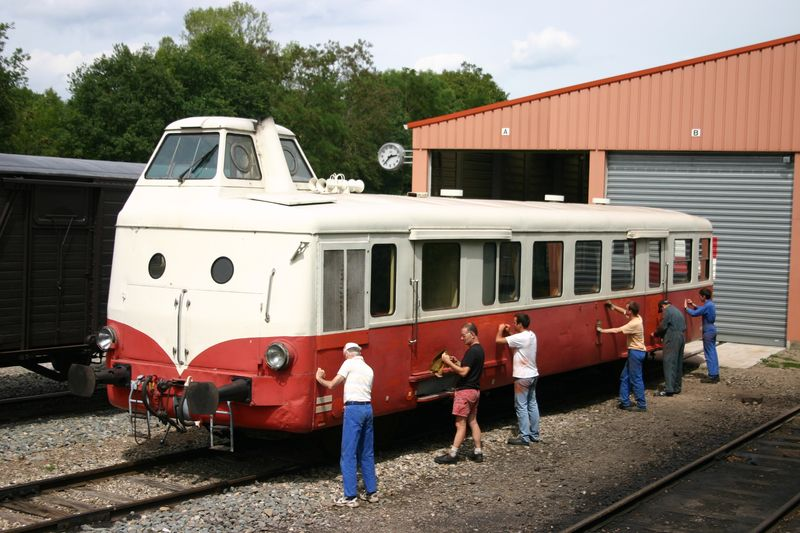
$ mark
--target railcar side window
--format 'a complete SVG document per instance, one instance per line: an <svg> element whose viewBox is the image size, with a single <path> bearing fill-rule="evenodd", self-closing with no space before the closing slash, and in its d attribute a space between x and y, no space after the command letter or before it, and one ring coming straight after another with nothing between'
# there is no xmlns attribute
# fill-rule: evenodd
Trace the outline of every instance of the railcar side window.
<svg viewBox="0 0 800 533"><path fill-rule="evenodd" d="M535 242L533 246L533 280L532 297L535 299L557 297L562 295L563 249L563 242Z"/></svg>
<svg viewBox="0 0 800 533"><path fill-rule="evenodd" d="M253 141L250 136L233 134L226 135L226 150L224 166L225 176L231 179L260 180L261 175Z"/></svg>
<svg viewBox="0 0 800 533"><path fill-rule="evenodd" d="M204 133L202 134L170 134L165 139L145 174L145 178L154 179L175 179L184 180L213 178L216 173L217 159L219 144L219 133Z"/></svg>
<svg viewBox="0 0 800 533"><path fill-rule="evenodd" d="M655 288L661 286L661 276L662 252L661 241L655 240L649 240L648 245L648 249L649 265L648 269L649 273L649 288Z"/></svg>
<svg viewBox="0 0 800 533"><path fill-rule="evenodd" d="M611 290L621 290L632 289L635 284L635 265L636 251L635 240L616 240L612 241L612 255Z"/></svg>
<svg viewBox="0 0 800 533"><path fill-rule="evenodd" d="M602 251L602 241L576 241L575 248L574 291L576 295L596 293L600 291Z"/></svg>
<svg viewBox="0 0 800 533"><path fill-rule="evenodd" d="M711 261L710 238L701 238L699 241L700 250L699 251L699 274L698 278L701 282L709 279L711 266Z"/></svg>
<svg viewBox="0 0 800 533"><path fill-rule="evenodd" d="M396 266L396 246L392 244L377 244L372 247L371 254L371 272L370 305L371 316L375 317L393 315L395 308Z"/></svg>
<svg viewBox="0 0 800 533"><path fill-rule="evenodd" d="M483 305L492 305L495 301L496 276L497 264L496 260L497 256L497 248L495 243L485 243L483 247L483 267L482 290L482 301Z"/></svg>
<svg viewBox="0 0 800 533"><path fill-rule="evenodd" d="M423 310L451 309L458 307L460 291L460 245L456 243L440 243L427 243L423 244L422 257L421 304Z"/></svg>
<svg viewBox="0 0 800 533"><path fill-rule="evenodd" d="M323 331L333 331L347 329L360 328L364 326L364 276L365 268L364 261L365 255L364 250L346 250L346 257L344 250L325 250L323 256Z"/></svg>
<svg viewBox="0 0 800 533"><path fill-rule="evenodd" d="M674 239L673 269L673 283L687 283L691 281L692 244L692 239Z"/></svg>
<svg viewBox="0 0 800 533"><path fill-rule="evenodd" d="M518 301L520 296L520 276L521 246L520 242L502 242L500 246L499 277L498 290L499 301L503 303Z"/></svg>

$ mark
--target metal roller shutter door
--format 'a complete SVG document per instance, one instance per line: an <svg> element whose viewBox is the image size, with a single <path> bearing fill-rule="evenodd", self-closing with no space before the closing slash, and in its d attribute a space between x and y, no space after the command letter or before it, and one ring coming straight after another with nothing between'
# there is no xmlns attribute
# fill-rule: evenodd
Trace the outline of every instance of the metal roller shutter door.
<svg viewBox="0 0 800 533"><path fill-rule="evenodd" d="M638 205L673 209L708 218L714 226L714 233L718 238L718 257L716 266L715 295L718 311L719 340L780 346L785 346L786 331L793 166L792 157L781 155L635 154L609 153L607 175L607 195L615 205Z"/></svg>

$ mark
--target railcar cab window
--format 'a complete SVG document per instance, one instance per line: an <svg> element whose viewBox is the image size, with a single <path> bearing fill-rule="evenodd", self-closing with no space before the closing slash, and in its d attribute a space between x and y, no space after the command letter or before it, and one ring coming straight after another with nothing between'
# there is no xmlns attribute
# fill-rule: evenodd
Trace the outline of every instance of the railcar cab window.
<svg viewBox="0 0 800 533"><path fill-rule="evenodd" d="M650 240L648 243L648 256L649 288L655 288L661 286L662 258L662 250L661 241L655 240Z"/></svg>
<svg viewBox="0 0 800 533"><path fill-rule="evenodd" d="M598 240L587 241L576 241L575 246L574 287L574 293L578 295L598 293L600 291L602 250L602 242Z"/></svg>
<svg viewBox="0 0 800 533"><path fill-rule="evenodd" d="M543 242L534 242L533 249L533 267L532 296L535 299L558 297L562 295L563 263L563 242Z"/></svg>
<svg viewBox="0 0 800 533"><path fill-rule="evenodd" d="M704 281L709 279L711 267L711 252L710 248L711 244L711 239L707 238L701 238L699 241L699 262L698 281Z"/></svg>
<svg viewBox="0 0 800 533"><path fill-rule="evenodd" d="M392 244L375 244L371 250L370 312L372 317L388 316L393 314L395 310L396 272L396 246Z"/></svg>
<svg viewBox="0 0 800 533"><path fill-rule="evenodd" d="M499 275L498 292L498 298L501 303L505 303L518 301L520 296L520 276L521 246L520 242L502 242L500 246Z"/></svg>
<svg viewBox="0 0 800 533"><path fill-rule="evenodd" d="M612 255L611 262L612 268L611 287L612 291L632 289L635 284L635 265L636 251L635 240L616 240L612 241Z"/></svg>
<svg viewBox="0 0 800 533"><path fill-rule="evenodd" d="M673 283L687 283L691 281L692 244L692 239L675 239L673 250Z"/></svg>
<svg viewBox="0 0 800 533"><path fill-rule="evenodd" d="M364 328L365 250L361 249L349 249L347 250L324 250L323 260L323 331L334 331L346 329Z"/></svg>
<svg viewBox="0 0 800 533"><path fill-rule="evenodd" d="M261 175L253 141L250 136L233 134L226 135L226 145L227 147L225 156L224 169L225 176L230 179L261 180Z"/></svg>
<svg viewBox="0 0 800 533"><path fill-rule="evenodd" d="M460 245L456 243L424 243L422 250L421 305L423 310L429 310L452 309L458 307L460 294Z"/></svg>
<svg viewBox="0 0 800 533"><path fill-rule="evenodd" d="M181 180L210 179L215 176L219 149L219 133L203 133L201 134L170 134L165 138L145 175L149 179L176 179Z"/></svg>
<svg viewBox="0 0 800 533"><path fill-rule="evenodd" d="M281 139L281 144L290 174L294 182L307 183L313 176L313 174L295 141L291 139Z"/></svg>

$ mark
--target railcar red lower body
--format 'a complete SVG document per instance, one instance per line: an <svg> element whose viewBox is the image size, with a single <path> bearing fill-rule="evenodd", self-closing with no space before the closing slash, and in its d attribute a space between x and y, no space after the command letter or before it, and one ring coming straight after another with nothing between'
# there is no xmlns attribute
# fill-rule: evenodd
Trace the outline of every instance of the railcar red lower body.
<svg viewBox="0 0 800 533"><path fill-rule="evenodd" d="M357 342L362 346L365 359L375 372L372 399L375 415L381 415L414 408L417 403L449 395L456 376L437 377L429 370L433 360L443 349L460 359L465 349L459 340L460 327L469 320L476 324L486 357L481 384L483 391L512 383L512 356L507 346L494 343L499 323L513 323L513 311L419 323L416 327L410 324L319 336L231 339L212 346L196 356L180 374L171 356L144 332L115 321L108 322L118 333L117 345L106 360L109 367L115 364L131 365L131 377L150 376L167 384L156 393L154 387L140 393L155 395L154 402L180 394L188 377L194 382L211 382L220 388L236 378L251 379L250 402L232 402L235 427L299 433L342 423L343 403L341 390L328 391L315 382L316 368L323 368L329 378L335 375L343 360L341 349L346 342ZM605 328L621 326L626 318L606 308L605 299L529 310L531 326L538 339L537 363L541 375L554 374L615 360L626 356L625 335L596 335L598 321ZM639 304L650 349L659 347L650 336L658 324L657 302L664 297L660 294L613 299L620 307L632 299ZM286 344L292 354L292 362L285 370L274 371L264 363L265 349L275 340ZM108 385L110 403L120 408L128 409L130 388ZM687 316L687 340L700 339L701 322ZM694 296L696 288L669 293L677 307L682 307L683 299ZM171 402L163 401L162 406L171 416L175 415ZM218 423L228 423L223 414Z"/></svg>

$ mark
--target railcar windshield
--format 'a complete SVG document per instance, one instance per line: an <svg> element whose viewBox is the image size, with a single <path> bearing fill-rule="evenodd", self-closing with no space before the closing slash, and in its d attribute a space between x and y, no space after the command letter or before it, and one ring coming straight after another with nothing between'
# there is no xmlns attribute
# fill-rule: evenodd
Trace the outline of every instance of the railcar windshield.
<svg viewBox="0 0 800 533"><path fill-rule="evenodd" d="M313 176L312 172L301 152L296 142L292 139L281 138L281 143L288 167L292 178L294 182L300 182L304 183L309 181Z"/></svg>
<svg viewBox="0 0 800 533"><path fill-rule="evenodd" d="M201 134L171 134L166 137L159 150L145 174L145 178L152 179L176 179L180 181L192 179L210 179L215 176L219 149L219 133L203 133Z"/></svg>

